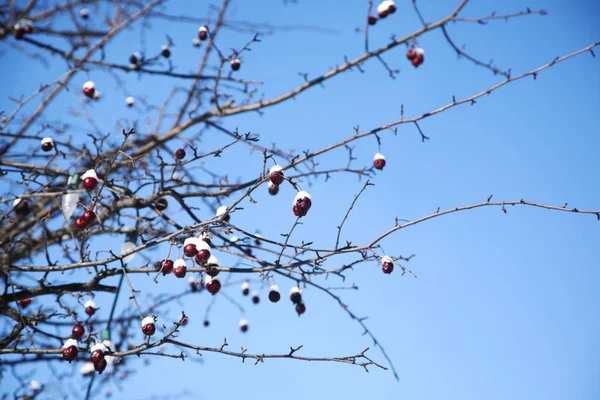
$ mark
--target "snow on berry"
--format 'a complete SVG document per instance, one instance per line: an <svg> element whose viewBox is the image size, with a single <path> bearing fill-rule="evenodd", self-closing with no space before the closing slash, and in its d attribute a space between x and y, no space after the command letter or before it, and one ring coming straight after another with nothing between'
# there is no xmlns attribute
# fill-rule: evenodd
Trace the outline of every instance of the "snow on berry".
<svg viewBox="0 0 600 400"><path fill-rule="evenodd" d="M386 163L386 159L384 155L380 153L376 153L373 160L373 165L376 169L381 170L385 167Z"/></svg>
<svg viewBox="0 0 600 400"><path fill-rule="evenodd" d="M199 29L198 34L198 38L203 41L207 39L208 35L208 28L205 26L201 26Z"/></svg>
<svg viewBox="0 0 600 400"><path fill-rule="evenodd" d="M282 169L282 167L278 165L275 165L270 168L269 174L270 178L270 182L276 185L279 185L283 183L284 179L284 175Z"/></svg>
<svg viewBox="0 0 600 400"><path fill-rule="evenodd" d="M174 275L178 278L182 278L185 277L187 270L186 262L183 258L178 258L175 262L173 271Z"/></svg>
<svg viewBox="0 0 600 400"><path fill-rule="evenodd" d="M39 382L35 380L31 380L29 384L29 388L34 392L38 392L41 388L41 386Z"/></svg>
<svg viewBox="0 0 600 400"><path fill-rule="evenodd" d="M302 291L300 288L296 287L292 287L290 290L290 299L293 303L297 304L301 302L302 300L302 295L301 297Z"/></svg>
<svg viewBox="0 0 600 400"><path fill-rule="evenodd" d="M220 290L221 286L220 280L218 276L219 275L212 277L210 275L206 275L205 280L205 286L208 292L212 294L213 295L217 293Z"/></svg>
<svg viewBox="0 0 600 400"><path fill-rule="evenodd" d="M52 138L50 137L44 137L41 141L41 147L44 152L46 152L51 151L54 147L54 142Z"/></svg>
<svg viewBox="0 0 600 400"><path fill-rule="evenodd" d="M276 285L272 285L269 290L269 294L268 297L271 302L275 303L279 301L281 297L278 286Z"/></svg>
<svg viewBox="0 0 600 400"><path fill-rule="evenodd" d="M93 81L89 80L90 81L85 82L82 87L83 93L86 97L91 98L95 97L94 96L95 88L95 84Z"/></svg>
<svg viewBox="0 0 600 400"><path fill-rule="evenodd" d="M394 267L392 258L386 255L384 256L383 256L381 260L382 264L382 271L386 274L391 274L393 271Z"/></svg>
<svg viewBox="0 0 600 400"><path fill-rule="evenodd" d="M243 318L239 321L240 330L245 333L248 329L248 323L247 319Z"/></svg>
<svg viewBox="0 0 600 400"><path fill-rule="evenodd" d="M293 211L295 216L300 217L305 216L311 207L312 203L312 199L310 194L305 191L299 191L295 197L293 203Z"/></svg>
<svg viewBox="0 0 600 400"><path fill-rule="evenodd" d="M70 362L76 359L78 354L78 344L77 340L73 339L68 339L63 346L62 354L62 358Z"/></svg>
<svg viewBox="0 0 600 400"><path fill-rule="evenodd" d="M88 300L84 305L85 311L88 316L90 316L94 315L94 314L97 309L96 302L95 304L94 300Z"/></svg>
<svg viewBox="0 0 600 400"><path fill-rule="evenodd" d="M228 212L228 207L225 205L221 205L216 211L215 217L220 218L218 217L222 217L225 222L228 222L230 219L230 215L226 212Z"/></svg>
<svg viewBox="0 0 600 400"><path fill-rule="evenodd" d="M92 375L95 369L94 367L94 363L92 362L87 362L83 364L80 369L80 373L84 376L88 376Z"/></svg>
<svg viewBox="0 0 600 400"><path fill-rule="evenodd" d="M97 186L98 180L98 176L95 170L96 169L89 169L83 174L81 178L83 181L83 185L85 189L89 191L93 190Z"/></svg>
<svg viewBox="0 0 600 400"><path fill-rule="evenodd" d="M152 336L155 332L156 328L155 327L155 321L153 317L152 316L148 316L143 319L142 324L142 332L147 336Z"/></svg>
<svg viewBox="0 0 600 400"><path fill-rule="evenodd" d="M135 102L135 98L131 96L128 96L125 100L126 104L128 107L132 107L133 106Z"/></svg>

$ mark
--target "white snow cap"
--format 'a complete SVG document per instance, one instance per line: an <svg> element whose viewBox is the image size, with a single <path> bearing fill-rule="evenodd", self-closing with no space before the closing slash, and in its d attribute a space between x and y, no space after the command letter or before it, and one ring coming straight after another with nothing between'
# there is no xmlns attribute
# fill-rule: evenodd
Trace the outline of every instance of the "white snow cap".
<svg viewBox="0 0 600 400"><path fill-rule="evenodd" d="M95 170L93 169L89 169L82 175L81 179L84 180L90 177L95 179L98 180L98 176Z"/></svg>
<svg viewBox="0 0 600 400"><path fill-rule="evenodd" d="M275 184L269 180L268 183L268 187L270 188L277 187L280 186Z"/></svg>
<svg viewBox="0 0 600 400"><path fill-rule="evenodd" d="M296 293L301 293L302 291L301 289L295 286L290 289L290 295Z"/></svg>
<svg viewBox="0 0 600 400"><path fill-rule="evenodd" d="M136 57L138 61L144 60L143 59L143 54L138 51L137 51L132 54L132 55Z"/></svg>
<svg viewBox="0 0 600 400"><path fill-rule="evenodd" d="M168 50L169 50L169 46L167 45L162 45L161 47L161 51Z"/></svg>
<svg viewBox="0 0 600 400"><path fill-rule="evenodd" d="M13 203L13 207L15 207L23 200L20 198L18 198L14 200Z"/></svg>
<svg viewBox="0 0 600 400"><path fill-rule="evenodd" d="M393 263L393 259L390 257L386 255L381 258L382 263Z"/></svg>
<svg viewBox="0 0 600 400"><path fill-rule="evenodd" d="M296 205L297 200L305 198L305 197L311 200L312 201L311 195L307 192L305 191L301 191L296 194L296 195L293 202L293 205Z"/></svg>
<svg viewBox="0 0 600 400"><path fill-rule="evenodd" d="M95 90L93 96L94 99L97 100L100 98L102 93L98 90Z"/></svg>
<svg viewBox="0 0 600 400"><path fill-rule="evenodd" d="M174 268L182 266L186 266L186 261L184 259L180 258L178 258L174 263Z"/></svg>
<svg viewBox="0 0 600 400"><path fill-rule="evenodd" d="M211 277L210 275L206 275L205 278L205 284L207 284L213 281L214 280L220 280L219 277L218 273L215 277Z"/></svg>
<svg viewBox="0 0 600 400"><path fill-rule="evenodd" d="M52 138L50 137L45 137L41 140L41 144L43 145L47 143L49 143L53 145L54 145L54 142Z"/></svg>
<svg viewBox="0 0 600 400"><path fill-rule="evenodd" d="M230 240L229 238L230 242L234 243L240 240L239 239L238 237L234 235L235 236L231 236Z"/></svg>
<svg viewBox="0 0 600 400"><path fill-rule="evenodd" d="M389 4L390 2L386 0L387 1L382 1L377 7L377 11L378 13L382 13L387 12L388 9L390 4Z"/></svg>
<svg viewBox="0 0 600 400"><path fill-rule="evenodd" d="M80 373L85 376L90 375L94 372L95 368L94 369L94 364L91 362L87 362L83 364L80 369Z"/></svg>
<svg viewBox="0 0 600 400"><path fill-rule="evenodd" d="M94 89L95 87L95 83L92 81L90 80L84 83L82 88L85 89Z"/></svg>
<svg viewBox="0 0 600 400"><path fill-rule="evenodd" d="M135 102L135 98L131 96L128 96L125 100L126 104L129 106L133 105Z"/></svg>
<svg viewBox="0 0 600 400"><path fill-rule="evenodd" d="M193 238L196 240L192 243L194 243L199 251L202 250L211 250L211 248L208 243L201 239L201 237L197 237L199 238Z"/></svg>
<svg viewBox="0 0 600 400"><path fill-rule="evenodd" d="M202 26L199 28L199 32L208 32L208 30L206 26Z"/></svg>
<svg viewBox="0 0 600 400"><path fill-rule="evenodd" d="M255 290L256 291L253 291L251 295L253 296L251 297L257 297L259 296L259 292Z"/></svg>
<svg viewBox="0 0 600 400"><path fill-rule="evenodd" d="M248 325L248 323L247 319L243 318L241 319L240 319L239 323L240 327Z"/></svg>
<svg viewBox="0 0 600 400"><path fill-rule="evenodd" d="M148 324L154 324L155 322L154 318L152 316L148 316L144 318L142 322L142 327L143 327Z"/></svg>
<svg viewBox="0 0 600 400"><path fill-rule="evenodd" d="M104 353L108 352L108 348L102 343L98 342L100 343L96 343L93 347L92 345L90 352L92 353L97 350L99 350L103 353Z"/></svg>
<svg viewBox="0 0 600 400"><path fill-rule="evenodd" d="M376 153L374 157L374 160L386 160L385 156L384 155L380 153Z"/></svg>
<svg viewBox="0 0 600 400"><path fill-rule="evenodd" d="M77 340L71 338L66 341L63 347L63 348L67 348L73 346L78 347L78 343Z"/></svg>
<svg viewBox="0 0 600 400"><path fill-rule="evenodd" d="M188 282L191 284L195 284L196 282L195 278L193 277L189 277Z"/></svg>
<svg viewBox="0 0 600 400"><path fill-rule="evenodd" d="M223 215L227 212L228 208L226 205L223 205L219 207L216 212L216 217L219 217Z"/></svg>
<svg viewBox="0 0 600 400"><path fill-rule="evenodd" d="M249 285L250 286L248 282L246 281L242 283L241 288L243 290L249 289Z"/></svg>
<svg viewBox="0 0 600 400"><path fill-rule="evenodd" d="M96 305L95 301L93 300L88 300L88 302L87 300L85 304L84 302L84 307L86 308L91 307L95 309L97 308Z"/></svg>
<svg viewBox="0 0 600 400"><path fill-rule="evenodd" d="M415 53L418 55L424 55L424 50L422 48L418 47L414 49Z"/></svg>
<svg viewBox="0 0 600 400"><path fill-rule="evenodd" d="M219 260L213 255L212 255L208 258L207 263L209 265L219 265Z"/></svg>
<svg viewBox="0 0 600 400"><path fill-rule="evenodd" d="M271 167L269 173L272 174L277 172L282 171L282 167L278 165L275 165Z"/></svg>
<svg viewBox="0 0 600 400"><path fill-rule="evenodd" d="M271 286L269 290L270 291L280 292L279 291L279 289L277 285L275 284Z"/></svg>
<svg viewBox="0 0 600 400"><path fill-rule="evenodd" d="M113 342L109 340L105 340L102 342L107 349L110 349L111 352L116 352L116 348ZM107 364L112 364L115 362L115 358L117 357L106 355L105 358Z"/></svg>
<svg viewBox="0 0 600 400"><path fill-rule="evenodd" d="M195 38L192 40L192 44L195 46L200 46L201 42L198 38Z"/></svg>
<svg viewBox="0 0 600 400"><path fill-rule="evenodd" d="M201 248L205 248L202 246L207 245L207 244L199 238L197 237L190 237L185 240L183 245L184 247L188 245L189 244L194 244L197 248L199 251Z"/></svg>
<svg viewBox="0 0 600 400"><path fill-rule="evenodd" d="M80 16L86 16L88 15L88 11L87 8L82 8L79 13L80 13Z"/></svg>
<svg viewBox="0 0 600 400"><path fill-rule="evenodd" d="M41 386L39 382L35 380L31 380L29 384L30 389L34 392L38 392L41 388Z"/></svg>

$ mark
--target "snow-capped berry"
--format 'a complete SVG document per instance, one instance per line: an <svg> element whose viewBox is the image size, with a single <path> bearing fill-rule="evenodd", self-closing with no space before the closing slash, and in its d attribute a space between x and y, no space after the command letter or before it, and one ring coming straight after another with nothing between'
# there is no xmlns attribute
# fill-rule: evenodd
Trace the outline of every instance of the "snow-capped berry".
<svg viewBox="0 0 600 400"><path fill-rule="evenodd" d="M424 50L422 48L418 47L416 47L415 50L416 55L424 55Z"/></svg>
<svg viewBox="0 0 600 400"><path fill-rule="evenodd" d="M217 293L220 290L221 286L220 280L218 276L212 277L208 275L206 275L205 282L205 286L208 292L212 294L213 295Z"/></svg>
<svg viewBox="0 0 600 400"><path fill-rule="evenodd" d="M274 184L273 182L269 181L268 184L268 190L269 194L273 196L279 193L279 185Z"/></svg>
<svg viewBox="0 0 600 400"><path fill-rule="evenodd" d="M18 23L14 25L13 29L13 33L16 39L19 40L23 38L25 34L25 28Z"/></svg>
<svg viewBox="0 0 600 400"><path fill-rule="evenodd" d="M83 326L83 325L78 323L72 328L72 332L71 337L74 339L78 340L82 338L84 336L85 330Z"/></svg>
<svg viewBox="0 0 600 400"><path fill-rule="evenodd" d="M106 369L108 363L106 358L104 358L95 363L94 365L94 369L100 374Z"/></svg>
<svg viewBox="0 0 600 400"><path fill-rule="evenodd" d="M239 238L236 236L234 235L230 237L229 240L231 243L235 243L239 241Z"/></svg>
<svg viewBox="0 0 600 400"><path fill-rule="evenodd" d="M82 219L83 217L87 224L89 224L95 221L96 217L96 215L94 211L92 210L86 210L83 215L82 217Z"/></svg>
<svg viewBox="0 0 600 400"><path fill-rule="evenodd" d="M376 24L377 22L377 17L370 15L368 17L368 24L372 26Z"/></svg>
<svg viewBox="0 0 600 400"><path fill-rule="evenodd" d="M377 11L379 18L383 19L386 18L389 12L388 11L388 6L387 1L382 1L377 7Z"/></svg>
<svg viewBox="0 0 600 400"><path fill-rule="evenodd" d="M272 285L269 290L269 294L268 297L271 302L275 303L279 301L281 297L278 286L276 285Z"/></svg>
<svg viewBox="0 0 600 400"><path fill-rule="evenodd" d="M17 303L19 306L19 307L23 308L23 309L28 307L31 303L32 302L32 298L26 298L24 299L18 300Z"/></svg>
<svg viewBox="0 0 600 400"><path fill-rule="evenodd" d="M200 236L200 238L201 240L209 245L209 247L213 247L212 246L211 238L208 233L209 232L203 231Z"/></svg>
<svg viewBox="0 0 600 400"><path fill-rule="evenodd" d="M393 0L389 0L387 1L388 9L387 7L388 14L392 14L396 12L397 8L395 3Z"/></svg>
<svg viewBox="0 0 600 400"><path fill-rule="evenodd" d="M211 324L210 323L208 320L204 320L203 323L204 326L207 327Z"/></svg>
<svg viewBox="0 0 600 400"><path fill-rule="evenodd" d="M207 259L206 264L210 266L219 266L219 260L213 255L209 255L211 256Z"/></svg>
<svg viewBox="0 0 600 400"><path fill-rule="evenodd" d="M126 104L128 107L132 107L133 106L135 102L135 98L132 96L128 96L125 100Z"/></svg>
<svg viewBox="0 0 600 400"><path fill-rule="evenodd" d="M410 48L407 52L407 58L412 61L417 55L417 54L414 48Z"/></svg>
<svg viewBox="0 0 600 400"><path fill-rule="evenodd" d="M107 352L105 353L112 353L116 352L116 347L114 343L110 340L107 339L102 341L102 344L107 348ZM114 363L116 358L114 356L106 355L105 354L105 359L108 364L112 364Z"/></svg>
<svg viewBox="0 0 600 400"><path fill-rule="evenodd" d="M30 211L30 208L28 199L24 198L25 199L18 198L13 201L13 208L15 212L18 216L23 216L27 215Z"/></svg>
<svg viewBox="0 0 600 400"><path fill-rule="evenodd" d="M95 100L99 100L101 96L102 93L98 90L95 90L93 95L93 99Z"/></svg>
<svg viewBox="0 0 600 400"><path fill-rule="evenodd" d="M193 276L188 279L188 283L190 286L190 288L192 292L196 292L198 289L198 284Z"/></svg>
<svg viewBox="0 0 600 400"><path fill-rule="evenodd" d="M92 300L88 300L84 305L85 311L88 316L91 316L95 314L95 312L97 309L96 303Z"/></svg>
<svg viewBox="0 0 600 400"><path fill-rule="evenodd" d="M98 176L95 170L93 169L89 169L83 174L81 178L83 181L83 185L86 190L90 191L95 189L97 185L98 181Z"/></svg>
<svg viewBox="0 0 600 400"><path fill-rule="evenodd" d="M258 291L253 291L252 294L252 300L253 304L258 304L260 301L260 299Z"/></svg>
<svg viewBox="0 0 600 400"><path fill-rule="evenodd" d="M83 19L88 19L89 15L89 11L85 8L82 8L79 13L80 17Z"/></svg>
<svg viewBox="0 0 600 400"><path fill-rule="evenodd" d="M228 222L229 222L230 218L230 216L227 211L228 211L228 207L225 205L221 205L216 211L216 217L222 217L223 221Z"/></svg>
<svg viewBox="0 0 600 400"><path fill-rule="evenodd" d="M235 71L239 70L241 66L241 62L238 58L234 58L236 59L231 60L230 65L232 70Z"/></svg>
<svg viewBox="0 0 600 400"><path fill-rule="evenodd" d="M188 243L186 244L184 243L183 251L185 256L189 257L193 257L197 254L198 250L195 244L193 243ZM186 239L186 243L188 239Z"/></svg>
<svg viewBox="0 0 600 400"><path fill-rule="evenodd" d="M243 295L248 295L249 293L249 283L246 281L242 283L241 287Z"/></svg>
<svg viewBox="0 0 600 400"><path fill-rule="evenodd" d="M239 321L240 330L244 333L247 332L248 328L248 323L247 319L244 318Z"/></svg>
<svg viewBox="0 0 600 400"><path fill-rule="evenodd" d="M144 59L144 57L142 53L138 52L133 52L135 53L131 54L129 59L130 63L136 65L136 66L142 63Z"/></svg>
<svg viewBox="0 0 600 400"><path fill-rule="evenodd" d="M205 242L198 238L197 243L197 252L195 256L195 259L198 264L203 264L207 262L211 256L210 246Z"/></svg>
<svg viewBox="0 0 600 400"><path fill-rule="evenodd" d="M168 207L168 203L167 199L163 198L159 198L154 202L154 206L157 210L162 211L163 211Z"/></svg>
<svg viewBox="0 0 600 400"><path fill-rule="evenodd" d="M78 217L75 222L76 227L81 230L82 229L84 229L87 225L87 221L82 217Z"/></svg>
<svg viewBox="0 0 600 400"><path fill-rule="evenodd" d="M78 344L77 340L73 339L68 339L63 346L62 354L62 358L70 362L76 359L78 354Z"/></svg>
<svg viewBox="0 0 600 400"><path fill-rule="evenodd" d="M424 62L424 50L421 48L417 47L416 49L415 47L415 56L411 61L411 62L414 67L418 67L420 65Z"/></svg>
<svg viewBox="0 0 600 400"><path fill-rule="evenodd" d="M296 304L295 309L299 317L301 315L306 312L306 307L304 303L303 302L299 302L301 303Z"/></svg>
<svg viewBox="0 0 600 400"><path fill-rule="evenodd" d="M293 211L295 216L300 217L305 216L311 207L312 203L312 199L310 194L304 191L299 191L295 197L293 203Z"/></svg>
<svg viewBox="0 0 600 400"><path fill-rule="evenodd" d="M169 58L171 54L170 48L166 45L163 45L161 48L161 55L165 58Z"/></svg>
<svg viewBox="0 0 600 400"><path fill-rule="evenodd" d="M83 92L84 95L89 98L93 98L94 97L95 87L95 83L91 80L84 83L82 88Z"/></svg>
<svg viewBox="0 0 600 400"><path fill-rule="evenodd" d="M186 153L184 149L182 148L180 148L176 150L175 155L176 159L180 160L184 158L186 155Z"/></svg>
<svg viewBox="0 0 600 400"><path fill-rule="evenodd" d="M152 336L155 332L156 331L154 318L152 316L148 316L143 319L142 324L142 332L147 336Z"/></svg>
<svg viewBox="0 0 600 400"><path fill-rule="evenodd" d="M174 266L174 264L172 260L168 259L164 260L163 260L160 265L161 269L160 270L163 274L164 275L171 274L169 273L173 272Z"/></svg>
<svg viewBox="0 0 600 400"><path fill-rule="evenodd" d="M80 373L84 376L88 376L92 375L95 369L94 364L93 362L87 362L83 364L80 369Z"/></svg>
<svg viewBox="0 0 600 400"><path fill-rule="evenodd" d="M198 38L202 41L206 40L208 36L208 28L205 26L201 26L199 29L198 34Z"/></svg>
<svg viewBox="0 0 600 400"><path fill-rule="evenodd" d="M283 183L284 179L284 175L282 169L282 167L278 165L273 165L275 166L271 167L269 172L270 182L275 185L280 185Z"/></svg>
<svg viewBox="0 0 600 400"><path fill-rule="evenodd" d="M382 264L382 271L386 274L391 274L393 271L394 267L392 258L386 255L387 256L383 256L381 260Z"/></svg>
<svg viewBox="0 0 600 400"><path fill-rule="evenodd" d="M48 152L52 150L54 147L54 142L52 138L50 137L46 137L41 140L41 147L44 152Z"/></svg>
<svg viewBox="0 0 600 400"><path fill-rule="evenodd" d="M298 304L302 302L302 294L301 296L302 291L300 288L296 287L292 287L290 290L290 299L294 304Z"/></svg>
<svg viewBox="0 0 600 400"><path fill-rule="evenodd" d="M185 277L187 270L186 263L184 259L180 258L175 261L174 266L173 272L174 274L177 278L181 278Z"/></svg>
<svg viewBox="0 0 600 400"><path fill-rule="evenodd" d="M108 352L108 348L102 343L97 343L90 349L91 353L91 357L90 358L91 362L96 363L103 359L104 359L104 354Z"/></svg>
<svg viewBox="0 0 600 400"><path fill-rule="evenodd" d="M31 390L34 392L38 392L41 388L41 386L39 382L35 380L31 380L33 381L30 381L29 386L30 390Z"/></svg>
<svg viewBox="0 0 600 400"><path fill-rule="evenodd" d="M198 38L194 38L192 41L192 45L195 47L199 47L201 46L201 42Z"/></svg>
<svg viewBox="0 0 600 400"><path fill-rule="evenodd" d="M376 169L381 170L385 167L386 163L386 159L384 155L380 153L376 153L373 160L373 165Z"/></svg>

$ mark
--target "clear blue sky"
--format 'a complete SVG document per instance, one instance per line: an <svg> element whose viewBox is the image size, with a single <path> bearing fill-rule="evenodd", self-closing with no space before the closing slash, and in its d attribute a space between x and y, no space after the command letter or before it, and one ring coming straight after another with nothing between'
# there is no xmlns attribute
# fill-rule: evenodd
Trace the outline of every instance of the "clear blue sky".
<svg viewBox="0 0 600 400"><path fill-rule="evenodd" d="M220 355L205 354L203 364L168 359L128 360L127 368L135 372L122 387L111 386L116 399L139 399L186 391L198 399L237 398L287 399L333 398L502 400L506 399L585 400L600 399L600 290L600 224L595 217L515 207L506 214L492 207L445 216L397 233L383 241L383 248L391 254L417 255L407 266L419 276L383 275L378 264L364 265L347 274L346 284L356 283L361 290L340 293L355 314L363 316L396 365L400 382L387 372L371 368L369 375L359 368L340 364L272 360L257 366ZM597 118L600 107L600 61L587 53L540 73L536 82L530 78L510 84L471 106L462 106L423 121L420 126L431 139L424 144L413 125L401 125L396 136L384 133L382 149L389 163L359 201L342 236L359 245L394 225L394 218L413 219L443 209L484 201L492 193L495 200L525 200L600 210L600 138ZM502 78L457 57L438 30L425 35L418 41L425 50L426 62L416 70L407 63L404 46L385 53L384 60L402 72L392 81L377 59L364 64L365 73L349 72L266 111L265 115L246 114L226 120L226 127L259 133L264 146L276 141L282 148L315 150L354 134L353 126L369 129L397 119L401 103L408 118L490 87ZM297 71L314 77L363 52L363 36L353 31L364 23L367 0L330 1L304 0L286 5L281 0L270 0L261 6L234 0L231 18L282 25L310 25L336 30L337 35L295 30L265 37L244 56L240 77L265 81L265 99L285 92L302 83ZM219 346L225 336L233 351L243 347L258 353L286 352L290 346L305 345L301 354L317 356L350 355L373 344L333 300L310 289L305 292L308 312L299 319L286 298L275 306L264 301L256 307L238 293L237 284L227 292L243 304L251 328L245 336L238 331L239 310L219 297L211 313L211 328L201 326L209 294L189 297L169 309L172 319L183 309L191 318L180 339L202 345ZM485 26L462 23L447 27L453 39L473 55L519 74L600 39L600 8L594 1L564 2L547 0L471 1L461 15L472 17L515 12L527 7L547 9L548 15L493 22ZM115 122L154 119L154 114L126 109L123 98L130 94L159 101L174 85L167 79L120 74L128 82L125 91L107 73L94 71L89 74L106 97L90 108L102 132L119 132ZM340 176L308 186L315 204L293 237L331 246L335 240L336 227L361 184L354 176ZM132 31L107 48L107 56L125 61L132 50L158 51L166 33L174 38L173 60L182 72L192 71L202 54L189 44L197 29L197 24L155 23L140 44ZM8 48L4 41L1 62L3 88L0 110L13 108L7 97L25 95L64 72L64 63L50 57L51 68L40 72L40 65ZM264 193L235 216L237 224L272 236L287 232L294 220L289 208L294 191L288 186L274 199ZM385 44L392 33L400 37L420 27L409 0L401 0L396 14L376 25L371 34L371 48ZM82 135L90 129L85 120L67 116L69 108L78 106L79 87L87 78L80 73L69 92L64 92L53 104L45 118L74 122L73 133ZM210 166L242 179L254 178L262 157L239 148ZM157 286L144 276L135 276L134 284L144 295L184 290L186 283L169 279ZM435 21L450 12L459 1L420 2L426 21ZM356 167L369 164L378 147L374 137L355 142ZM206 6L174 0L167 10L173 14L206 15ZM251 36L230 31L219 33L218 44L223 49L242 46ZM198 145L209 150L226 141L215 131ZM321 159L323 165L340 166L346 154L342 150ZM372 349L369 356L385 364L379 350ZM79 379L71 381L74 393L86 384ZM279 285L286 294L291 284L282 280ZM162 250L146 254L159 261ZM341 283L332 277L326 284L337 287ZM105 242L93 245L104 249L112 244ZM118 309L128 306L124 295ZM44 382L45 371L34 376ZM235 261L217 254L224 263Z"/></svg>

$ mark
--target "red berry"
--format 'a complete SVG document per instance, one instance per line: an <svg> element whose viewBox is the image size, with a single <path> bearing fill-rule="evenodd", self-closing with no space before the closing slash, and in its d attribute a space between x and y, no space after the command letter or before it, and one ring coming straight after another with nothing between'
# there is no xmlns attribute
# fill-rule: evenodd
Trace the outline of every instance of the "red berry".
<svg viewBox="0 0 600 400"><path fill-rule="evenodd" d="M182 265L175 267L173 271L174 275L178 278L183 278L186 276L187 268L186 266Z"/></svg>
<svg viewBox="0 0 600 400"><path fill-rule="evenodd" d="M298 291L296 292L292 292L290 295L290 299L293 303L298 304L302 302L302 297L300 292Z"/></svg>
<svg viewBox="0 0 600 400"><path fill-rule="evenodd" d="M46 142L42 144L41 147L44 152L48 152L52 150L53 148L53 144L50 142Z"/></svg>
<svg viewBox="0 0 600 400"><path fill-rule="evenodd" d="M419 54L415 56L415 57L411 62L414 67L417 67L422 64L424 60L424 56L421 54Z"/></svg>
<svg viewBox="0 0 600 400"><path fill-rule="evenodd" d="M297 313L299 316L306 312L306 308L304 303L298 303L297 305L296 303L295 309Z"/></svg>
<svg viewBox="0 0 600 400"><path fill-rule="evenodd" d="M258 293L254 292L256 293L253 293L252 300L253 304L259 304L260 300L260 296L259 298Z"/></svg>
<svg viewBox="0 0 600 400"><path fill-rule="evenodd" d="M210 325L210 322L207 320L204 320L203 324L206 328L207 327Z"/></svg>
<svg viewBox="0 0 600 400"><path fill-rule="evenodd" d="M377 22L377 17L373 16L369 15L371 16L368 16L368 24L371 25L375 25Z"/></svg>
<svg viewBox="0 0 600 400"><path fill-rule="evenodd" d="M190 244L185 245L183 251L185 256L190 257L194 257L198 252L196 245L192 243L188 243Z"/></svg>
<svg viewBox="0 0 600 400"><path fill-rule="evenodd" d="M83 218L86 222L86 224L90 224L91 223L96 219L96 215L94 211L90 210L84 211Z"/></svg>
<svg viewBox="0 0 600 400"><path fill-rule="evenodd" d="M387 17L388 13L388 12L387 8L386 10L381 9L383 10L378 10L378 12L379 18L383 19Z"/></svg>
<svg viewBox="0 0 600 400"><path fill-rule="evenodd" d="M307 197L299 197L301 198L297 198L295 205L293 207L293 211L295 216L300 217L306 216L306 215L312 204L311 199Z"/></svg>
<svg viewBox="0 0 600 400"><path fill-rule="evenodd" d="M230 62L231 68L234 72L235 71L239 70L241 66L241 62L238 58L231 60L231 64Z"/></svg>
<svg viewBox="0 0 600 400"><path fill-rule="evenodd" d="M417 55L417 54L414 48L412 48L407 51L407 57L409 60L413 60Z"/></svg>
<svg viewBox="0 0 600 400"><path fill-rule="evenodd" d="M268 189L269 194L273 196L277 194L278 194L279 190L279 185L274 184L271 182L269 182Z"/></svg>
<svg viewBox="0 0 600 400"><path fill-rule="evenodd" d="M83 89L83 93L85 96L89 98L93 98L94 97L95 89L94 87L86 87L84 88Z"/></svg>
<svg viewBox="0 0 600 400"><path fill-rule="evenodd" d="M168 207L168 203L166 199L164 198L160 198L155 201L154 206L157 210L162 211L163 211Z"/></svg>
<svg viewBox="0 0 600 400"><path fill-rule="evenodd" d="M199 39L203 41L207 39L208 35L208 31L207 27L203 26L202 25L199 29L198 36Z"/></svg>
<svg viewBox="0 0 600 400"><path fill-rule="evenodd" d="M196 253L195 258L196 262L199 264L204 264L209 259L210 255L210 251L206 249L202 249Z"/></svg>
<svg viewBox="0 0 600 400"><path fill-rule="evenodd" d="M374 160L373 164L376 169L381 170L385 167L386 163L387 162L383 159L376 159L378 160Z"/></svg>
<svg viewBox="0 0 600 400"><path fill-rule="evenodd" d="M169 58L171 54L171 52L169 48L166 45L161 48L161 55L165 58Z"/></svg>
<svg viewBox="0 0 600 400"><path fill-rule="evenodd" d="M95 364L102 360L104 360L104 354L102 350L96 350L91 353L91 355L90 360Z"/></svg>
<svg viewBox="0 0 600 400"><path fill-rule="evenodd" d="M393 272L394 268L394 267L393 263L388 262L384 262L383 264L382 262L382 269L383 273L387 274L391 274Z"/></svg>
<svg viewBox="0 0 600 400"><path fill-rule="evenodd" d="M98 182L97 179L96 179L92 177L88 177L84 179L83 184L84 188L89 191L94 190L96 187Z"/></svg>
<svg viewBox="0 0 600 400"><path fill-rule="evenodd" d="M160 271L165 275L169 274L174 271L173 270L174 264L172 260L166 259L168 260L163 260L161 263L161 269Z"/></svg>
<svg viewBox="0 0 600 400"><path fill-rule="evenodd" d="M76 340L80 339L84 336L85 330L82 324L76 324L72 329L72 333L71 337Z"/></svg>
<svg viewBox="0 0 600 400"><path fill-rule="evenodd" d="M284 175L282 171L275 171L270 174L270 181L275 185L280 185L283 183L284 179Z"/></svg>
<svg viewBox="0 0 600 400"><path fill-rule="evenodd" d="M248 325L244 323L240 325L240 330L244 333L248 331Z"/></svg>
<svg viewBox="0 0 600 400"><path fill-rule="evenodd" d="M392 14L396 12L397 8L396 8L395 4L390 4L387 11L388 14Z"/></svg>
<svg viewBox="0 0 600 400"><path fill-rule="evenodd" d="M103 358L96 363L94 365L95 370L100 374L106 369L107 365L107 361Z"/></svg>
<svg viewBox="0 0 600 400"><path fill-rule="evenodd" d="M30 211L29 201L26 199L19 199L15 200L16 204L14 202L14 209L16 214L20 216L24 216L28 214Z"/></svg>
<svg viewBox="0 0 600 400"><path fill-rule="evenodd" d="M78 217L75 223L77 228L79 229L83 229L85 228L87 224L87 220L83 217Z"/></svg>
<svg viewBox="0 0 600 400"><path fill-rule="evenodd" d="M220 291L221 285L220 281L217 279L213 279L208 282L205 284L207 291L213 295Z"/></svg>
<svg viewBox="0 0 600 400"><path fill-rule="evenodd" d="M62 349L62 358L70 362L76 359L78 355L78 350L76 346L70 346Z"/></svg>
<svg viewBox="0 0 600 400"><path fill-rule="evenodd" d="M85 308L85 313L89 316L93 316L95 313L96 309L93 307L89 306Z"/></svg>
<svg viewBox="0 0 600 400"><path fill-rule="evenodd" d="M184 158L186 155L186 153L184 149L180 148L176 150L175 155L176 159L180 160Z"/></svg>
<svg viewBox="0 0 600 400"><path fill-rule="evenodd" d="M27 299L22 299L17 301L17 303L22 309L26 308L31 304L32 300L31 298L25 298Z"/></svg>
<svg viewBox="0 0 600 400"><path fill-rule="evenodd" d="M151 323L147 324L142 327L142 332L145 334L143 335L152 336L155 332L156 328L154 323Z"/></svg>

